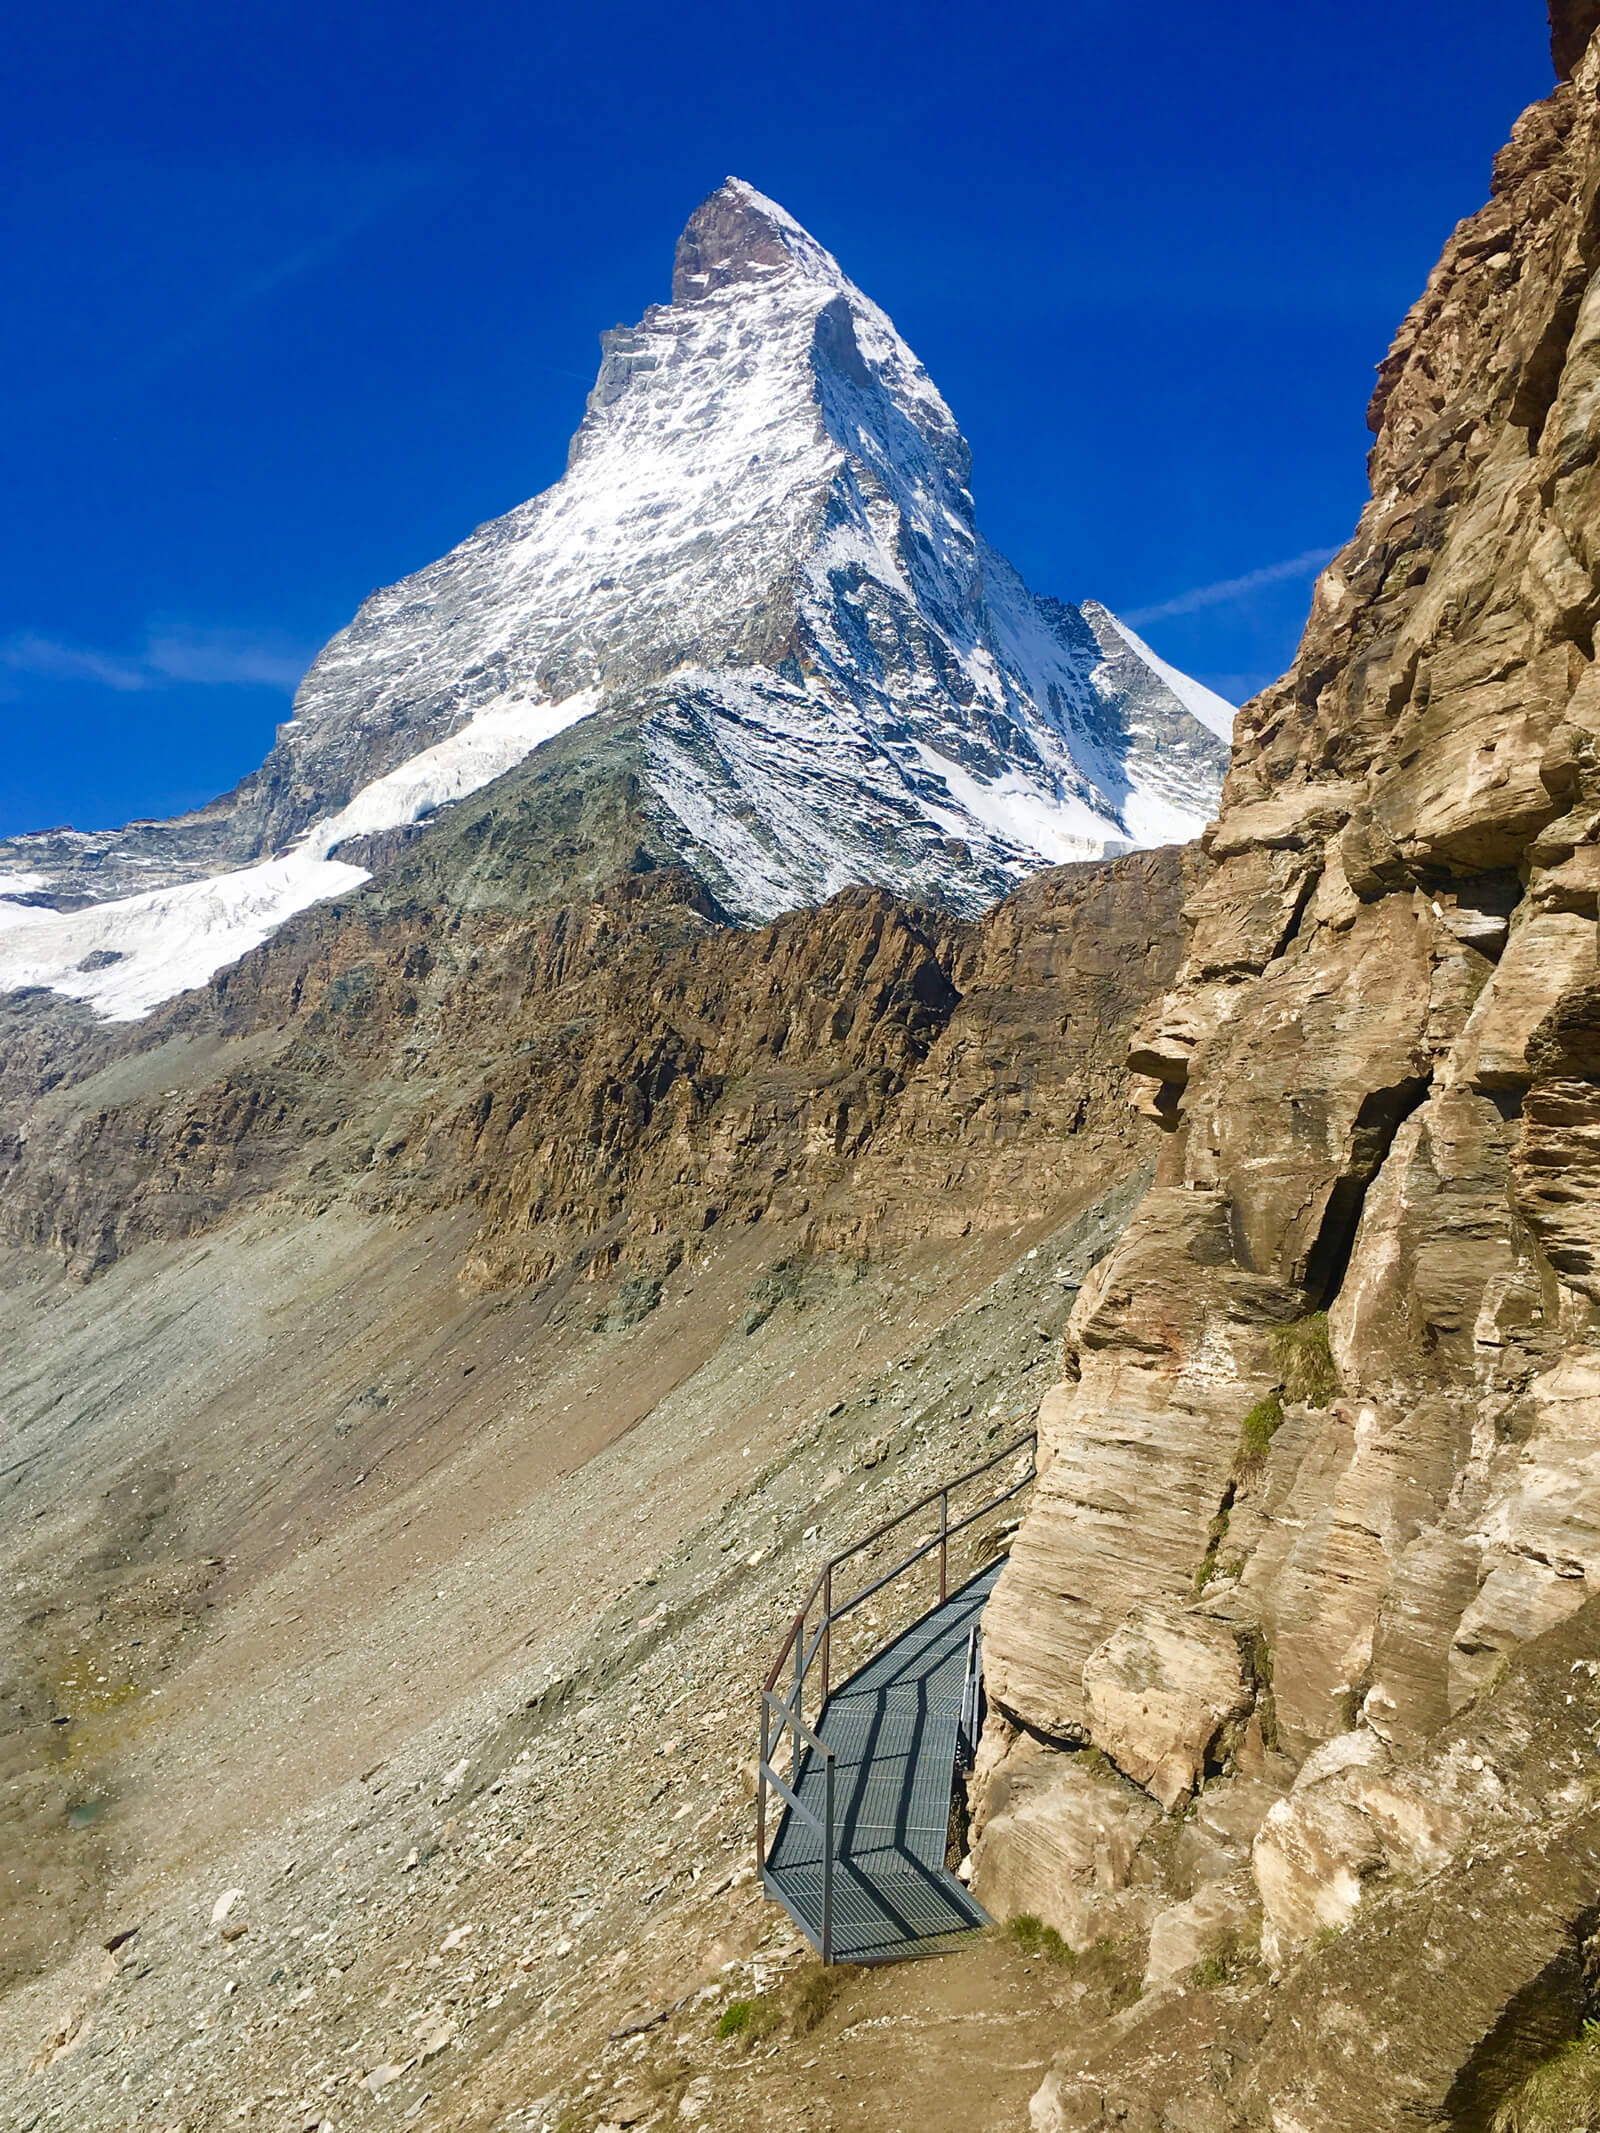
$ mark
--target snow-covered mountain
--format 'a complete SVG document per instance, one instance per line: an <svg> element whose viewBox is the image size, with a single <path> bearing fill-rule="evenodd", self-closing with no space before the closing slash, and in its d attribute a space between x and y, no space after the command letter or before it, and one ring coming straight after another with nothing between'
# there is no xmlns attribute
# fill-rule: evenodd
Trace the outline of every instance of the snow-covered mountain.
<svg viewBox="0 0 1600 2133"><path fill-rule="evenodd" d="M654 823L736 919L757 921L863 880L970 913L1040 866L1192 837L1216 809L1233 708L1164 664L1105 608L1037 597L975 530L967 446L934 384L891 323L791 216L733 178L696 210L677 245L672 302L602 336L603 361L562 480L410 578L373 596L316 660L262 770L200 815L96 837L57 833L0 847L0 989L41 984L131 1018L235 959L295 912L365 878L339 851L354 840L416 821L500 776L565 727L601 711L637 732Z"/></svg>

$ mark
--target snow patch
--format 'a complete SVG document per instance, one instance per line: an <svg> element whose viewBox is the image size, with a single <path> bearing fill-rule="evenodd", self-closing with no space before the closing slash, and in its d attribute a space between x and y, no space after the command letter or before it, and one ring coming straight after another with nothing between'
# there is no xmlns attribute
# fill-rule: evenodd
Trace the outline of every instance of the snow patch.
<svg viewBox="0 0 1600 2133"><path fill-rule="evenodd" d="M29 893L46 886L46 877L36 872L0 872L0 897Z"/></svg>
<svg viewBox="0 0 1600 2133"><path fill-rule="evenodd" d="M514 700L485 707L461 730L359 791L347 806L311 827L288 853L254 866L65 913L0 903L0 992L39 986L85 1002L110 1021L137 1020L165 1001L197 986L268 939L286 920L313 904L347 893L368 878L366 870L328 856L348 840L404 827L492 782L543 742L593 710L596 692L585 691L558 704Z"/></svg>
<svg viewBox="0 0 1600 2133"><path fill-rule="evenodd" d="M924 744L917 750L924 768L944 785L956 805L947 808L929 801L926 811L952 835L967 840L980 825L1008 844L1025 848L1043 866L1099 858L1127 848L1128 839L1115 835L1113 827L1075 795L1054 796L1019 771L1008 769L990 780L983 780Z"/></svg>

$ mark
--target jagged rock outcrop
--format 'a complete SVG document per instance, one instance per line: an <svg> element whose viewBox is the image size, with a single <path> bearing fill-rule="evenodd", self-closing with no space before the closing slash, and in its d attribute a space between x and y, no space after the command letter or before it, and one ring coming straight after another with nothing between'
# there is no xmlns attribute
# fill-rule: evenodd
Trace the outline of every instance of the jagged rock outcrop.
<svg viewBox="0 0 1600 2133"><path fill-rule="evenodd" d="M312 1208L339 1201L409 1219L426 1209L467 1205L480 1215L471 1275L490 1287L624 1268L657 1277L715 1224L781 1219L819 1249L878 1249L901 1239L1015 1225L1068 1198L1105 1189L1140 1163L1122 1056L1133 1019L1172 979L1188 855L1175 847L1043 872L977 922L907 907L878 889L856 889L758 930L731 928L700 880L674 864L640 812L630 754L580 729L392 857L363 896L311 910L209 986L121 1033L58 1001L43 1016L12 1010L33 1041L0 1083L0 1236L59 1252L88 1275L145 1241L190 1236L269 1194Z"/></svg>
<svg viewBox="0 0 1600 2133"><path fill-rule="evenodd" d="M1241 713L1222 808L1186 906L1186 957L1175 988L1132 1044L1141 1111L1166 1132L1155 1185L1074 1309L1065 1377L1040 1411L1047 1465L986 1620L993 1790L1031 1735L1074 1765L1091 1749L1168 1810L1249 1774L1270 1803L1253 1833L1182 1877L1147 1839L1145 1873L1189 1916L1198 1893L1252 1888L1290 2018L1260 1983L1231 2072L1185 2117L1202 2044L1177 2015L1159 2075L1133 2044L1046 2086L1034 2113L1040 2132L1114 2118L1119 2065L1141 2126L1320 2128L1484 2124L1489 2038L1515 2058L1518 2011L1555 1964L1582 1975L1594 1882L1592 1744L1581 1749L1556 1797L1511 1769L1545 1753L1529 1685L1591 1666L1600 1564L1600 1239L1596 920L1600 875L1600 273L1600 56L1593 9L1552 9L1561 87L1522 117L1495 167L1491 203L1459 227L1381 369L1371 411L1373 497L1354 538L1322 575L1294 669ZM1382 2051L1335 2051L1337 2021L1376 2023L1407 1962L1439 1975L1448 1961L1470 1976L1450 2021L1389 2024ZM1048 1909L1013 1866L999 1812L980 1846L978 1880L1011 1908ZM1328 2072L1293 2066L1287 2025L1314 2015ZM1497 1895L1479 1849L1490 1826L1499 1855L1520 1860ZM1332 1935L1359 1938L1367 1971L1317 1950ZM1516 1754L1486 1744L1520 1726Z"/></svg>

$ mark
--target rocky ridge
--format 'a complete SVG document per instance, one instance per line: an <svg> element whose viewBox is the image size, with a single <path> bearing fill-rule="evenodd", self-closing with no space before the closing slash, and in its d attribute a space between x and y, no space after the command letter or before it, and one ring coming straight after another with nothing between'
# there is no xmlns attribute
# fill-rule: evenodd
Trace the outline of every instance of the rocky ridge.
<svg viewBox="0 0 1600 2133"><path fill-rule="evenodd" d="M730 929L696 877L645 850L590 729L580 728L406 852L360 899L319 907L201 991L128 1031L17 1003L18 1040L0 1077L0 1234L92 1273L140 1244L194 1235L260 1200L310 1213L336 1202L410 1221L427 1210L475 1210L468 1278L486 1287L623 1273L658 1281L714 1226L772 1219L796 1226L808 1249L885 1249L917 1236L999 1228L1136 1162L1116 1034L1170 975L1186 859L1174 849L1044 873L978 922L905 907L866 888L758 930ZM563 854L539 879L531 855Z"/></svg>

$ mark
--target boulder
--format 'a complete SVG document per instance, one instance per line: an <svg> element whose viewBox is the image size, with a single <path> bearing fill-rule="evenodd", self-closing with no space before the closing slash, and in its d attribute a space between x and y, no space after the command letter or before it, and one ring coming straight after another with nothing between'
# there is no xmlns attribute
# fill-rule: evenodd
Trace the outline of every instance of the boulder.
<svg viewBox="0 0 1600 2133"><path fill-rule="evenodd" d="M1149 1893L1130 1887L1138 1846L1162 1819L1150 1798L1086 1755L1059 1756L1023 1739L990 1782L986 1822L973 1851L972 1890L992 1916L1001 1921L1026 1913L1038 1917L1078 1950L1143 1927L1152 1902Z"/></svg>
<svg viewBox="0 0 1600 2133"><path fill-rule="evenodd" d="M1182 1803L1198 1785L1209 1753L1225 1727L1249 1714L1255 1686L1242 1664L1238 1646L1228 1629L1198 1616L1150 1610L1135 1615L1089 1654L1082 1673L1094 1744L1170 1812Z"/></svg>
<svg viewBox="0 0 1600 2133"><path fill-rule="evenodd" d="M1488 1090L1525 1088L1534 1076L1526 1054L1529 1040L1569 990L1600 976L1596 958L1596 922L1570 910L1535 911L1513 929L1497 969L1480 996L1446 1070L1449 1077Z"/></svg>

